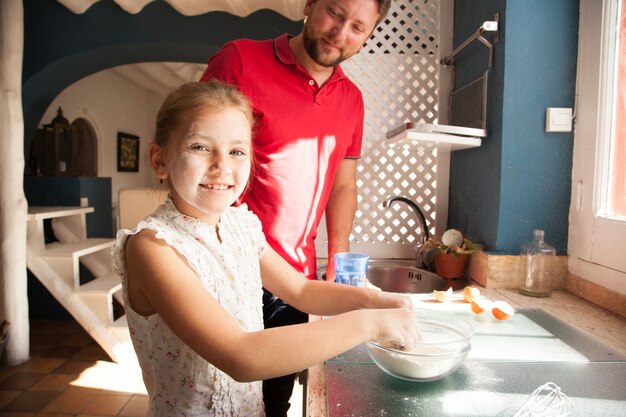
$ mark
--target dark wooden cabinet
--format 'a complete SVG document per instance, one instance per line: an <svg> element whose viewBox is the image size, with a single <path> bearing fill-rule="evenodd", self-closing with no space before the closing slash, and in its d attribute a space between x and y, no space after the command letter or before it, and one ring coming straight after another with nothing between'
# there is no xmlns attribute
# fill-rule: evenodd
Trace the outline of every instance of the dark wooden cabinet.
<svg viewBox="0 0 626 417"><path fill-rule="evenodd" d="M64 117L60 106L57 111L57 115L50 124L46 124L39 128L31 146L28 173L32 175L43 176L97 176L97 142L95 133L90 123L83 118L78 118L71 123Z"/></svg>
<svg viewBox="0 0 626 417"><path fill-rule="evenodd" d="M47 125L37 130L37 134L32 146L30 166L31 171L34 175L51 176L95 176L95 142L87 130L75 125L62 128L55 126Z"/></svg>

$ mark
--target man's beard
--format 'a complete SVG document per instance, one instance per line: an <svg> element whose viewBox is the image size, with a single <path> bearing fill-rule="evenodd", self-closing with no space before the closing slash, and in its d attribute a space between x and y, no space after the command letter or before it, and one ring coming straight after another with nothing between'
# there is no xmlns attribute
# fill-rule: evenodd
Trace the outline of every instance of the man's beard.
<svg viewBox="0 0 626 417"><path fill-rule="evenodd" d="M309 27L305 25L303 33L303 43L305 50L314 62L321 66L330 68L336 66L347 59L352 55L347 55L343 53L341 48L339 55L335 58L331 58L321 53L321 48L318 48L319 42L321 42L321 37L316 37L311 31Z"/></svg>

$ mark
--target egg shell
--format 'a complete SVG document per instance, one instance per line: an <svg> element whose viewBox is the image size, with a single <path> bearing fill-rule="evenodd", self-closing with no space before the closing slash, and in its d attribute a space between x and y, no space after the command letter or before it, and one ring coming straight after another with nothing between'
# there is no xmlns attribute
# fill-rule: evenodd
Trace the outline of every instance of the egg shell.
<svg viewBox="0 0 626 417"><path fill-rule="evenodd" d="M481 314L487 311L491 308L492 302L487 299L481 299L475 298L477 299L473 299L470 303L472 312L476 314Z"/></svg>
<svg viewBox="0 0 626 417"><path fill-rule="evenodd" d="M446 291L442 291L434 290L433 293L436 300L443 303L444 302L449 302L451 298L452 294L452 289L451 287Z"/></svg>
<svg viewBox="0 0 626 417"><path fill-rule="evenodd" d="M492 313L495 318L499 320L505 320L509 318L514 315L515 311L512 306L510 306L507 302L503 301L494 301L492 308Z"/></svg>
<svg viewBox="0 0 626 417"><path fill-rule="evenodd" d="M470 303L472 300L477 298L480 294L480 290L477 288L469 286L466 286L463 291L463 296L466 302Z"/></svg>

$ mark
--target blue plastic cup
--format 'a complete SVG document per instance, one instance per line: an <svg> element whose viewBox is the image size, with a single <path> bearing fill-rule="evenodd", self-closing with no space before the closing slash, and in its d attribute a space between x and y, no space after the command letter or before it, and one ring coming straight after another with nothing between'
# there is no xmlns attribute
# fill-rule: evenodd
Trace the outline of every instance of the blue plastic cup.
<svg viewBox="0 0 626 417"><path fill-rule="evenodd" d="M368 262L370 258L367 254L351 252L340 252L335 254L334 255L334 264L336 276L336 282L359 287L364 287L365 283L368 265Z"/></svg>

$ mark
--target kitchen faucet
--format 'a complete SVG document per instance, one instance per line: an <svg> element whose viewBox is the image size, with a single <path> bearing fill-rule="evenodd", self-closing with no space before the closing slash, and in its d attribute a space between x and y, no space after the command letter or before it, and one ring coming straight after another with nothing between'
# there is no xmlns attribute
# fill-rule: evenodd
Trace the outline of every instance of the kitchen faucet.
<svg viewBox="0 0 626 417"><path fill-rule="evenodd" d="M383 208L389 208L393 202L397 201L405 203L410 206L418 217L418 222L420 226L422 232L420 237L420 241L416 244L415 251L416 267L423 268L424 266L420 250L424 244L428 241L429 237L429 233L428 228L424 214L415 202L405 197L399 196L390 197L383 201Z"/></svg>

